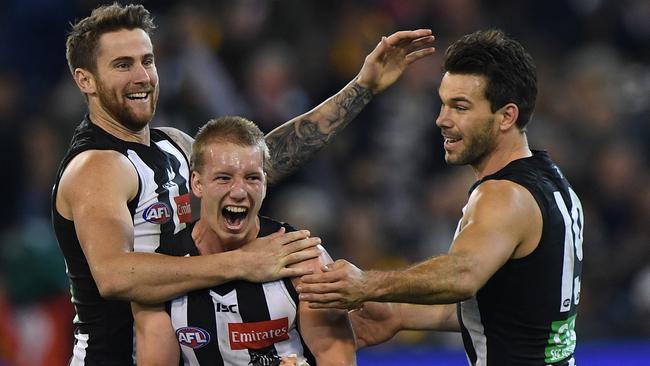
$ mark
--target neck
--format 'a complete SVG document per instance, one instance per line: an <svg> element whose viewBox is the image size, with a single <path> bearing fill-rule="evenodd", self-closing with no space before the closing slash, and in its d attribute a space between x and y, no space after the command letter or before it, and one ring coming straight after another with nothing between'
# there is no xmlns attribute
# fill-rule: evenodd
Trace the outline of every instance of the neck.
<svg viewBox="0 0 650 366"><path fill-rule="evenodd" d="M532 152L529 148L525 132L515 131L516 135L506 136L498 142L496 147L486 156L477 163L471 165L478 180L488 175L493 174L502 169L512 161L532 156Z"/></svg>
<svg viewBox="0 0 650 366"><path fill-rule="evenodd" d="M149 146L150 144L150 133L148 125L138 131L133 131L121 124L103 108L95 103L89 103L89 112L90 120L95 124L112 135L122 140L132 142L143 144Z"/></svg>

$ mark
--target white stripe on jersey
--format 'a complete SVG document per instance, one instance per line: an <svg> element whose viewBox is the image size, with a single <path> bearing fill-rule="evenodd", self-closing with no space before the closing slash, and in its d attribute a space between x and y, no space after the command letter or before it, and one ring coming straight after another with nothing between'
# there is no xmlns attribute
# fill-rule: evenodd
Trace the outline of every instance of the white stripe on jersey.
<svg viewBox="0 0 650 366"><path fill-rule="evenodd" d="M279 356L287 356L293 353L298 355L298 363L307 360L303 357L304 352L295 320L295 315L298 312L297 305L289 294L283 281L275 281L262 284L267 301L269 312L271 319L278 319L286 316L286 311L287 303L293 307L293 317L288 318L290 327L289 334L290 339L274 344ZM286 295L284 298L278 294Z"/></svg>
<svg viewBox="0 0 650 366"><path fill-rule="evenodd" d="M187 297L180 297L172 300L171 305L171 320L174 325L174 332L177 328L186 327L187 325L187 313L185 310L187 306ZM184 348L190 348L184 345L180 345L181 351L181 355L185 366L195 365L199 364L197 359L193 352L184 352Z"/></svg>
<svg viewBox="0 0 650 366"><path fill-rule="evenodd" d="M89 334L78 333L74 335L76 341L73 350L73 355L71 360L69 366L83 366L85 363L86 350L88 346Z"/></svg>
<svg viewBox="0 0 650 366"><path fill-rule="evenodd" d="M134 224L134 252L154 252L159 246L160 242L161 226L150 222L146 221L143 215L146 208L158 201L158 195L156 192L158 186L155 181L153 171L140 157L134 150L127 150L128 157L135 166L139 176L141 185L142 185L137 207L133 218Z"/></svg>
<svg viewBox="0 0 650 366"><path fill-rule="evenodd" d="M247 365L250 361L250 355L246 349L240 350L230 350L229 334L228 323L243 323L238 307L237 292L238 291L234 290L222 296L214 291L210 290L209 293L211 297L215 311L217 333L217 337L220 351L225 350L229 352L221 352L222 357L225 365ZM223 307L231 308L235 305L234 311L223 312L218 308Z"/></svg>
<svg viewBox="0 0 650 366"><path fill-rule="evenodd" d="M474 366L487 366L487 340L481 319L477 301L475 297L473 297L460 303L461 309L461 314L463 323L469 334L477 357L477 360Z"/></svg>
<svg viewBox="0 0 650 366"><path fill-rule="evenodd" d="M183 153L173 146L172 143L166 140L162 140L155 143L157 146L164 151L174 156L180 163L179 172L185 181L187 186L190 177L189 168L187 161ZM171 197L176 197L180 195L179 188L177 184L173 181L176 175L174 171L168 168L168 179L167 188L169 191ZM178 206L172 202L173 218L175 226L174 234L185 228L186 224L185 223L181 224L179 220L178 212ZM185 188L189 189L189 186Z"/></svg>

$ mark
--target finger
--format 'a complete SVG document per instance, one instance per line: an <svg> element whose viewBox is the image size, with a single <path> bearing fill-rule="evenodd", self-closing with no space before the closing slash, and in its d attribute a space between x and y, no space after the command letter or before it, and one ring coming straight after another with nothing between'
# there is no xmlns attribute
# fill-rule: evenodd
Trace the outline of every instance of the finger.
<svg viewBox="0 0 650 366"><path fill-rule="evenodd" d="M295 288L298 293L304 294L310 296L314 294L328 294L332 295L340 291L340 287L336 284L329 283L317 284L307 284L303 282Z"/></svg>
<svg viewBox="0 0 650 366"><path fill-rule="evenodd" d="M393 46L397 46L404 41L409 42L413 40L431 35L432 31L429 29L419 29L412 31L399 31L394 33L388 37L387 36L387 41L389 45Z"/></svg>
<svg viewBox="0 0 650 366"><path fill-rule="evenodd" d="M321 239L317 237L308 238L295 241L290 243L284 244L284 247L283 247L285 255L286 255L319 245L321 243Z"/></svg>
<svg viewBox="0 0 650 366"><path fill-rule="evenodd" d="M349 307L344 303L339 301L333 301L331 302L309 302L309 308L314 309L340 309L345 310Z"/></svg>
<svg viewBox="0 0 650 366"><path fill-rule="evenodd" d="M322 251L318 248L313 248L311 249L307 249L303 250L287 255L284 259L284 266L287 266L305 261L311 259L319 257Z"/></svg>
<svg viewBox="0 0 650 366"><path fill-rule="evenodd" d="M406 64L408 65L418 60L433 54L435 52L435 48L426 48L411 53L406 56L405 59Z"/></svg>
<svg viewBox="0 0 650 366"><path fill-rule="evenodd" d="M326 272L318 273L308 276L303 277L302 280L304 283L321 284L331 283L336 282L342 279L345 275L342 275L338 272L332 271Z"/></svg>
<svg viewBox="0 0 650 366"><path fill-rule="evenodd" d="M292 277L300 277L306 275L312 274L313 273L313 269L309 268L297 268L291 267L293 268L284 268L279 271L279 277L281 278Z"/></svg>
<svg viewBox="0 0 650 366"><path fill-rule="evenodd" d="M426 36L428 37L424 37L411 41L410 43L405 46L405 51L406 53L410 53L415 51L426 47L430 47L434 42L436 37L432 36Z"/></svg>
<svg viewBox="0 0 650 366"><path fill-rule="evenodd" d="M310 232L307 230L299 230L297 231L289 232L282 235L273 240L281 245L283 245L307 238L310 236Z"/></svg>
<svg viewBox="0 0 650 366"><path fill-rule="evenodd" d="M380 41L375 48L367 57L369 60L373 61L377 59L383 54L388 51L388 50L391 46L387 43L387 38L383 35Z"/></svg>

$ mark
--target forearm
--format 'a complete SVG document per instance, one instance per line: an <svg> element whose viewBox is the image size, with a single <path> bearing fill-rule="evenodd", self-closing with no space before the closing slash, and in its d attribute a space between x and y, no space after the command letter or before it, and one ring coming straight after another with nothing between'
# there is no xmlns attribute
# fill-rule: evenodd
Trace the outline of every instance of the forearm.
<svg viewBox="0 0 650 366"><path fill-rule="evenodd" d="M449 254L431 258L403 271L366 271L367 283L365 293L366 301L396 302L418 304L449 304L458 302L473 296L478 289L471 281L471 264L461 257Z"/></svg>
<svg viewBox="0 0 650 366"><path fill-rule="evenodd" d="M241 272L237 265L237 251L231 251L212 255L191 257L177 257L151 253L124 253L109 260L101 261L102 265L93 268L93 273L102 297L138 302L144 304L151 304L160 303L179 296L190 291L213 286L240 278Z"/></svg>
<svg viewBox="0 0 650 366"><path fill-rule="evenodd" d="M460 327L457 316L456 308L456 304L430 305L425 305L401 303L396 305L400 321L400 329L405 330L424 330L447 331L460 331Z"/></svg>
<svg viewBox="0 0 650 366"><path fill-rule="evenodd" d="M271 154L271 167L268 173L269 182L274 183L289 175L310 160L314 154L331 141L336 134L345 128L350 121L355 118L364 107L368 104L372 97L372 92L361 86L354 79L340 91L310 111L289 121L272 131L265 137Z"/></svg>

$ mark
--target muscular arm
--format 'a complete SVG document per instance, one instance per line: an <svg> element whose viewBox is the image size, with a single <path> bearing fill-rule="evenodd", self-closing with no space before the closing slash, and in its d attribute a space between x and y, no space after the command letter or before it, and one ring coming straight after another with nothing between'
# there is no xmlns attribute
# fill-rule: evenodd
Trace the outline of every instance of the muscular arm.
<svg viewBox="0 0 650 366"><path fill-rule="evenodd" d="M337 261L329 272L319 275L304 276L301 298L314 302L313 307L353 307L367 300L424 304L448 304L464 300L474 295L510 258L524 256L533 251L541 237L542 219L538 205L530 193L522 187L509 181L493 181L484 182L472 193L461 222L461 228L452 245L448 254L434 257L402 271L383 272L379 271L364 272L344 261Z"/></svg>
<svg viewBox="0 0 650 366"><path fill-rule="evenodd" d="M429 29L422 29L413 31L400 31L382 39L371 53L367 56L359 73L351 82L338 93L310 111L287 122L269 133L266 138L271 154L271 167L267 173L270 183L275 183L299 168L324 146L353 119L369 102L374 94L379 93L391 85L399 78L406 67L417 60L432 54L434 50L431 46L434 39Z"/></svg>
<svg viewBox="0 0 650 366"><path fill-rule="evenodd" d="M298 311L298 326L301 334L315 358L319 366L336 365L356 365L355 348L356 350L354 336L348 316L347 311L338 309L311 309L306 302L300 300ZM311 268L315 271L320 271L321 266L332 262L331 257L323 250L321 257L300 263L294 266ZM295 286L301 283L301 279L297 278L292 280Z"/></svg>
<svg viewBox="0 0 650 366"><path fill-rule="evenodd" d="M254 281L267 280L306 272L298 268L289 269L284 266L319 255L315 248L298 253L293 253L301 248L316 245L318 238L295 241L308 235L303 231L285 234L276 233L266 239L266 245L258 245L259 249L263 248L265 255L261 256L249 247L229 252L191 258L167 256L153 253L133 253L133 222L127 204L137 193L138 182L135 168L124 156L116 152L91 150L80 154L71 161L60 180L56 200L56 209L65 218L73 221L80 244L100 293L103 297L137 301L143 303L159 303L195 289L208 287L235 279L248 279Z"/></svg>

